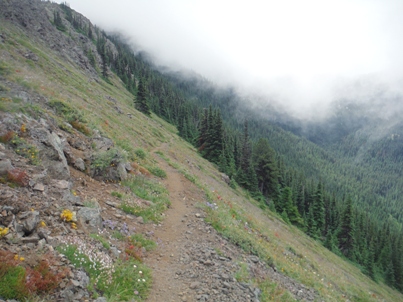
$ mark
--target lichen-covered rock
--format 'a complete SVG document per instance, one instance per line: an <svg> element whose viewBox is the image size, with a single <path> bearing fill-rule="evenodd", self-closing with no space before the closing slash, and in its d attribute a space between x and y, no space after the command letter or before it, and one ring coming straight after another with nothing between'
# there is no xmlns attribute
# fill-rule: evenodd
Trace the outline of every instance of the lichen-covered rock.
<svg viewBox="0 0 403 302"><path fill-rule="evenodd" d="M26 211L28 212L21 213L19 216L19 218L22 222L22 229L26 236L32 233L36 228L39 222L39 212L37 211Z"/></svg>
<svg viewBox="0 0 403 302"><path fill-rule="evenodd" d="M79 222L82 226L83 228L87 228L91 232L97 232L101 227L102 229L102 218L100 212L100 210L96 208L92 208L82 207L77 213L77 218Z"/></svg>
<svg viewBox="0 0 403 302"><path fill-rule="evenodd" d="M81 171L85 171L86 167L85 166L84 160L81 158L76 158L74 163L74 167Z"/></svg>
<svg viewBox="0 0 403 302"><path fill-rule="evenodd" d="M36 139L39 143L43 143L40 146L40 157L42 165L47 169L48 175L56 179L70 179L70 172L68 166L67 160L65 156L63 151L65 142L61 140L59 136L54 132L50 132L46 129L42 127L31 129L31 134L32 138Z"/></svg>
<svg viewBox="0 0 403 302"><path fill-rule="evenodd" d="M8 159L3 159L5 160L0 160L0 175L6 175L8 171L14 168L12 165L10 160Z"/></svg>
<svg viewBox="0 0 403 302"><path fill-rule="evenodd" d="M117 167L117 170L120 180L124 180L127 179L128 175L125 167L126 167L125 163L119 163Z"/></svg>

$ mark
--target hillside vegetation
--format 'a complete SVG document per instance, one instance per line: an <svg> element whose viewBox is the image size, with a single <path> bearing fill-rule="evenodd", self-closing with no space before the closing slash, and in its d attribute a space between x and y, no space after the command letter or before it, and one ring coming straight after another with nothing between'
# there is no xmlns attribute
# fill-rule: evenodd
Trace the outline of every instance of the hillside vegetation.
<svg viewBox="0 0 403 302"><path fill-rule="evenodd" d="M341 198L341 194L324 175L328 173L341 186L355 184L347 166L345 173L331 165L340 159L303 139L271 125L263 126L258 118L235 114L241 121L230 120L226 106L239 100L231 91L220 92L196 82L192 84L156 70L144 54L134 55L131 49L116 36L110 36L68 6L40 1L2 1L0 5L0 99L1 176L0 269L0 298L25 300L75 300L68 294L94 299L101 296L110 301L155 299L155 289L163 287L168 298L186 297L192 301L239 294L247 301L291 301L295 300L356 301L400 301L403 296L384 282L402 291L403 277L403 241L398 217L379 220L355 207L354 188L343 190L353 196ZM92 251L84 248L75 254L81 242L89 242L110 259L113 270L101 269L91 262ZM87 222L75 221L73 213L97 208L103 222L99 230L91 230ZM151 265L154 270L164 266L181 289L173 294L168 284L152 283ZM158 238L154 235L166 223L183 232L183 237ZM18 220L35 215L33 228L22 233ZM197 251L192 255L182 253L177 260L173 247L184 241L183 248ZM60 152L50 151L58 142L57 136L68 146ZM193 266L209 267L198 280ZM184 197L169 186L183 184ZM206 282L217 278L217 294ZM24 210L17 210L16 200L22 200ZM187 265L179 275L173 270L181 265ZM179 218L187 223L183 230L178 228ZM213 268L225 270L226 278L219 275ZM36 276L34 287L25 276ZM150 111L142 104L145 92ZM84 158L83 170L77 158ZM200 281L189 284L189 277ZM43 137L46 132L54 141ZM174 214L182 208L181 217ZM154 276L154 283L162 281Z"/></svg>

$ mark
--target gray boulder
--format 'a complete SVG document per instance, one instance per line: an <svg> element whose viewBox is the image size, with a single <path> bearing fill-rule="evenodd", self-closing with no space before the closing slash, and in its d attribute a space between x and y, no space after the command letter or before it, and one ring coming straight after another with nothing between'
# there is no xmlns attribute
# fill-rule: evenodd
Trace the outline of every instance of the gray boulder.
<svg viewBox="0 0 403 302"><path fill-rule="evenodd" d="M99 230L98 229L102 228L102 218L100 212L100 210L96 208L92 208L82 207L77 213L77 218L80 223L84 228L87 227L90 232L96 232Z"/></svg>
<svg viewBox="0 0 403 302"><path fill-rule="evenodd" d="M74 167L81 171L85 171L85 167L86 169L84 161L82 158L76 158L75 162L74 163Z"/></svg>
<svg viewBox="0 0 403 302"><path fill-rule="evenodd" d="M120 180L124 180L127 179L128 175L126 169L126 164L124 163L119 163L117 167L117 170Z"/></svg>
<svg viewBox="0 0 403 302"><path fill-rule="evenodd" d="M9 159L5 159L0 161L0 175L6 175L8 171L14 168L12 165L10 160Z"/></svg>
<svg viewBox="0 0 403 302"><path fill-rule="evenodd" d="M67 160L65 156L63 151L65 142L61 140L57 134L53 132L51 134L46 128L36 128L31 131L31 136L36 139L43 144L42 149L40 153L41 159L43 166L47 169L48 175L54 178L59 179L70 179L70 172L68 166Z"/></svg>
<svg viewBox="0 0 403 302"><path fill-rule="evenodd" d="M29 211L22 213L19 217L19 218L22 222L22 231L27 235L31 234L36 228L39 222L39 212L37 211Z"/></svg>

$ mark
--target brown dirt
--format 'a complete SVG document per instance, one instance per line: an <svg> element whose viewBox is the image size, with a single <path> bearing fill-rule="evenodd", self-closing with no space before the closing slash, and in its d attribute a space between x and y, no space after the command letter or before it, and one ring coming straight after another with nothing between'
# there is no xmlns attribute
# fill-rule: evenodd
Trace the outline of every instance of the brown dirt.
<svg viewBox="0 0 403 302"><path fill-rule="evenodd" d="M183 264L178 263L178 257L181 251L189 242L196 239L184 239L183 235L186 231L186 220L195 210L194 206L196 202L201 201L200 199L203 194L197 190L193 184L185 178L177 171L164 162L160 162L161 166L167 173L167 177L164 184L169 191L171 206L166 212L164 221L155 231L154 236L158 238L163 238L163 242L153 254L144 261L153 269L153 273L154 283L149 298L146 300L150 302L169 301L177 301L180 299L186 300L184 293L186 290L185 285L176 277L176 272L183 269ZM196 240L203 240L203 238L199 238Z"/></svg>

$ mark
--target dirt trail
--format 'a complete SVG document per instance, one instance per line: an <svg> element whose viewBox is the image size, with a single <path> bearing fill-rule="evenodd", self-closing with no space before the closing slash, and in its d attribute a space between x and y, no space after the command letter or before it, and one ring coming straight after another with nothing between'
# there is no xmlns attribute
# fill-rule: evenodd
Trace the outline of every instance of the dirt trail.
<svg viewBox="0 0 403 302"><path fill-rule="evenodd" d="M198 197L194 190L190 190L192 184L186 179L180 173L163 161L160 162L162 167L167 173L167 177L164 183L169 192L171 204L170 208L165 213L166 217L161 224L161 226L157 227L154 233L154 238L158 238L162 239L156 251L149 257L145 261L153 270L154 283L148 299L149 302L174 301L189 301L184 292L186 289L183 283L177 277L176 272L184 267L177 260L180 252L188 242L183 235L186 231L186 218L191 214L195 200Z"/></svg>
<svg viewBox="0 0 403 302"><path fill-rule="evenodd" d="M161 168L166 171L167 177L163 182L168 191L171 204L170 208L165 212L165 217L161 224L153 227L153 237L158 243L157 249L145 257L145 262L153 271L153 284L147 302L205 302L210 301L233 302L259 302L260 290L252 284L236 280L235 275L240 269L240 262L247 266L251 279L269 279L279 284L280 288L287 289L297 300L314 301L316 297L315 291L278 272L259 260L256 256L250 255L220 236L213 228L204 221L205 213L198 205L206 202L204 192L188 180L179 172L162 159L158 159ZM163 145L159 149L166 151L167 145Z"/></svg>

